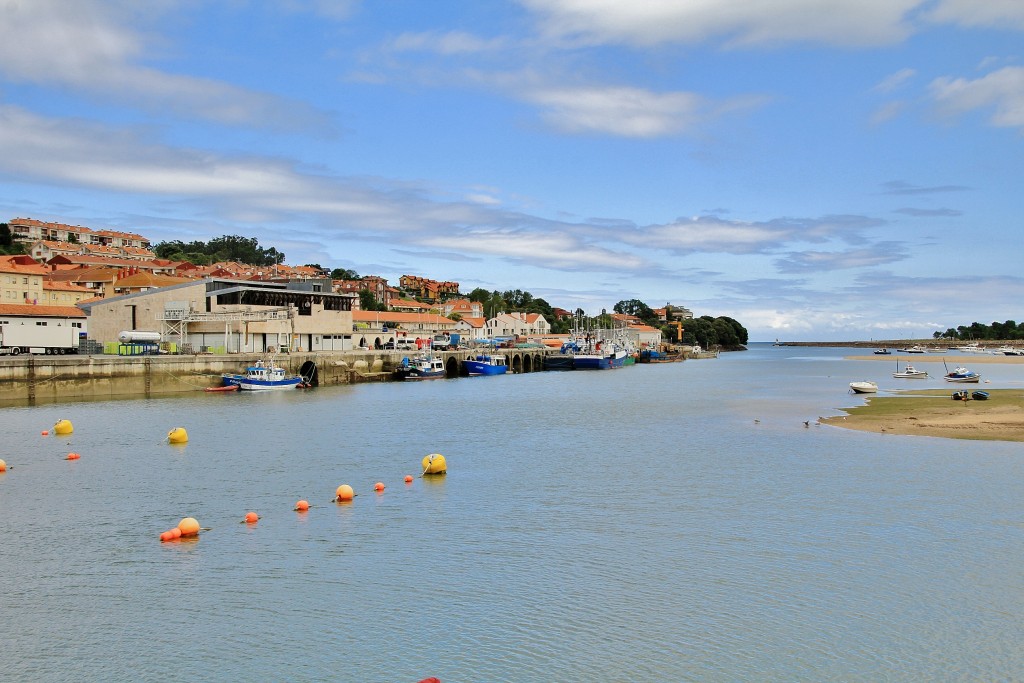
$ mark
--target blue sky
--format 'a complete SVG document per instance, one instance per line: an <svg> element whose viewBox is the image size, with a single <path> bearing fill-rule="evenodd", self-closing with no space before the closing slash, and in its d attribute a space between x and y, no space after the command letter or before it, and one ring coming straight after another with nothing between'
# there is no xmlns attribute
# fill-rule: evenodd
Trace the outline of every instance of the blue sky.
<svg viewBox="0 0 1024 683"><path fill-rule="evenodd" d="M698 315L729 315L749 329L751 340L844 340L923 336L961 324L1024 319L1019 237L1024 195L1024 3L1019 0L520 0L498 1L364 0L0 0L0 219L23 217L139 232L156 241L246 235L284 252L291 264L313 263L396 279L404 273L460 282L463 289L524 289L556 306L598 312L624 299L684 305Z"/></svg>

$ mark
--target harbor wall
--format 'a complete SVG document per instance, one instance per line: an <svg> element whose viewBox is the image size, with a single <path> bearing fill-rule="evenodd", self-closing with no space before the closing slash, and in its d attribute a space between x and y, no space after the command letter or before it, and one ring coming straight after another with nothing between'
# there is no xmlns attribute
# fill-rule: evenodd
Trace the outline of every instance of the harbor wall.
<svg viewBox="0 0 1024 683"><path fill-rule="evenodd" d="M258 360L266 360L261 354L234 354L160 355L133 356L89 355L0 357L0 405L45 403L70 400L146 397L202 391L207 387L220 386L222 373L240 373ZM392 372L409 353L382 351L353 351L279 354L273 362L295 375L306 361L314 361L317 367L317 384L324 386L391 380ZM509 349L503 351L513 372L533 372L543 370L544 349L529 350ZM465 374L463 361L477 353L467 350L435 353L444 358L449 377Z"/></svg>

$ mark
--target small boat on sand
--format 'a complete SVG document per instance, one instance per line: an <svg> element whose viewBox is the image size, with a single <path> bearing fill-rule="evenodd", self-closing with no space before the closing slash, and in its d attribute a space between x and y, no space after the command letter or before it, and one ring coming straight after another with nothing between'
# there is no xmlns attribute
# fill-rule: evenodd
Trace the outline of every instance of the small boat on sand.
<svg viewBox="0 0 1024 683"><path fill-rule="evenodd" d="M849 384L850 390L854 393L860 394L869 393L876 393L878 389L877 384L871 381L856 381Z"/></svg>
<svg viewBox="0 0 1024 683"><path fill-rule="evenodd" d="M988 400L989 396L988 392L981 390L976 390L971 393L973 400Z"/></svg>

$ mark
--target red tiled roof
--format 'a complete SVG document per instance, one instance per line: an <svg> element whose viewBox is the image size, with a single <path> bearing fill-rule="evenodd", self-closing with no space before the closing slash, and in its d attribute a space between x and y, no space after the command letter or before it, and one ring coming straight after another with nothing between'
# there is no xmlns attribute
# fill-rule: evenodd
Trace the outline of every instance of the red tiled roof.
<svg viewBox="0 0 1024 683"><path fill-rule="evenodd" d="M24 304L6 304L0 303L0 315L11 316L17 315L34 316L63 317L72 317L85 318L86 314L80 309L75 306L56 306Z"/></svg>

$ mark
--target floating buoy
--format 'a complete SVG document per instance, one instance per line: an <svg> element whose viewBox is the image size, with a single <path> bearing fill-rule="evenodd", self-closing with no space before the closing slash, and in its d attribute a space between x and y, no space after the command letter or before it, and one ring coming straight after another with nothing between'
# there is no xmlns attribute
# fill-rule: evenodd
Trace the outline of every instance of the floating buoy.
<svg viewBox="0 0 1024 683"><path fill-rule="evenodd" d="M374 486L374 490L377 492L383 492L385 489L385 485L381 482L377 482Z"/></svg>
<svg viewBox="0 0 1024 683"><path fill-rule="evenodd" d="M53 430L56 435L65 435L73 433L73 425L69 420L63 419L55 423Z"/></svg>
<svg viewBox="0 0 1024 683"><path fill-rule="evenodd" d="M42 436L47 436L49 435L49 431L48 430L44 430L40 432Z"/></svg>
<svg viewBox="0 0 1024 683"><path fill-rule="evenodd" d="M422 461L423 475L432 474L442 474L446 473L446 463L444 455L434 453L423 457Z"/></svg>
<svg viewBox="0 0 1024 683"><path fill-rule="evenodd" d="M246 513L244 520L247 524L255 524L259 520L259 516L254 512L251 511Z"/></svg>
<svg viewBox="0 0 1024 683"><path fill-rule="evenodd" d="M4 460L0 459L0 472L6 472L7 468L6 462Z"/></svg>
<svg viewBox="0 0 1024 683"><path fill-rule="evenodd" d="M195 518L187 517L180 521L177 527L180 531L182 537L194 536L199 534L200 526L198 522Z"/></svg>
<svg viewBox="0 0 1024 683"><path fill-rule="evenodd" d="M80 459L80 454L79 454L75 452L71 452L69 453L68 453L65 459L68 460L75 460Z"/></svg>
<svg viewBox="0 0 1024 683"><path fill-rule="evenodd" d="M179 540L183 535L181 531L177 526L160 534L160 538L161 542L167 542L177 540Z"/></svg>
<svg viewBox="0 0 1024 683"><path fill-rule="evenodd" d="M406 475L404 478L405 483L409 484L413 482L413 476L411 475Z"/></svg>
<svg viewBox="0 0 1024 683"><path fill-rule="evenodd" d="M304 500L299 500L295 505L294 511L305 512L309 510L310 505L309 505L308 501Z"/></svg>
<svg viewBox="0 0 1024 683"><path fill-rule="evenodd" d="M175 444L188 443L188 436L186 430L181 427L176 427L168 432L167 439L168 443Z"/></svg>
<svg viewBox="0 0 1024 683"><path fill-rule="evenodd" d="M336 502L349 502L353 500L355 494L353 489L350 485L342 484L336 490Z"/></svg>

